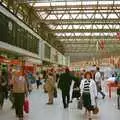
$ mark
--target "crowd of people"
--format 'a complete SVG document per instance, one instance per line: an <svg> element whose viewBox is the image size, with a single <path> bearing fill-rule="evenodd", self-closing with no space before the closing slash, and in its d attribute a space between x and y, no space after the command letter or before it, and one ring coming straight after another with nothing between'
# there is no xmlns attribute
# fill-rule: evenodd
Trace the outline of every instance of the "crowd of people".
<svg viewBox="0 0 120 120"><path fill-rule="evenodd" d="M57 97L57 89L60 89L62 94L62 98L63 104L64 109L67 109L74 99L75 97L78 101L82 99L82 103L85 108L85 114L88 115L89 120L92 120L91 115L92 111L96 108L97 104L98 93L100 93L101 94L103 99L105 98L105 95L102 90L102 86L101 81L102 83L102 78L99 67L96 67L96 71L87 71L83 70L82 72L72 72L67 68L63 69L59 72L56 72L53 68L46 71L41 72L37 72L33 74L29 71L25 73L21 70L22 71L17 71L10 69L8 71L0 69L0 109L2 109L4 103L4 99L5 99L9 98L12 103L12 108L16 109L15 110L16 116L20 119L18 120L23 120L24 117L23 112L23 107L25 99L31 92L32 90L32 84L36 84L36 88L39 89L39 87L42 83L41 80L44 80L44 90L48 95L48 100L47 105L51 105L54 104L54 98ZM118 93L118 107L120 110L120 86L119 81L116 81L116 84L118 84L117 95ZM70 91L71 87L73 80L74 82L72 93L72 98L70 95Z"/></svg>
<svg viewBox="0 0 120 120"><path fill-rule="evenodd" d="M70 104L75 97L78 101L82 96L83 104L86 110L85 111L86 114L88 110L88 114L90 120L91 118L91 111L96 107L96 103L98 96L98 92L100 92L102 96L103 100L105 98L105 94L103 93L101 84L102 78L101 74L99 70L99 67L97 67L96 70L96 72L89 72L84 70L81 74L80 72L71 73L69 69L67 67L59 76L59 80L57 82L57 87L61 90L62 96L63 106L65 109L69 107L69 102ZM53 104L54 96L54 92L56 88L55 79L54 79L55 74L52 74L56 72L50 72L48 75L48 79L45 84L45 88L48 93L49 99L48 105L49 104ZM70 96L70 92L72 81L74 81L72 96L71 98Z"/></svg>

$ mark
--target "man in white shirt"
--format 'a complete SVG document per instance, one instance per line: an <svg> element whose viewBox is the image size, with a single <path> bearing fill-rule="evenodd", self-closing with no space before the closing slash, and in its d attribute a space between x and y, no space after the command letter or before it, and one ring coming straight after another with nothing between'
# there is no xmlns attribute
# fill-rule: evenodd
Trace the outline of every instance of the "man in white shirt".
<svg viewBox="0 0 120 120"><path fill-rule="evenodd" d="M105 98L105 95L102 91L101 83L102 79L101 72L100 74L99 67L96 68L97 71L95 75L95 79L97 87L98 92L101 94L103 99Z"/></svg>

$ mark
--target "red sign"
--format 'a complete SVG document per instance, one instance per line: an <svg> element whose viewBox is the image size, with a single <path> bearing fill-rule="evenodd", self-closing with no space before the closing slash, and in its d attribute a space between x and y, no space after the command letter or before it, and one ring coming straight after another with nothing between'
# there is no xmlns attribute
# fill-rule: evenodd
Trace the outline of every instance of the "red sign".
<svg viewBox="0 0 120 120"><path fill-rule="evenodd" d="M9 60L2 56L0 56L0 62L3 63L9 63Z"/></svg>
<svg viewBox="0 0 120 120"><path fill-rule="evenodd" d="M117 36L116 34L117 39L119 39L120 41L120 32L117 32Z"/></svg>
<svg viewBox="0 0 120 120"><path fill-rule="evenodd" d="M100 40L99 43L100 48L103 49L105 48L105 41L104 40Z"/></svg>
<svg viewBox="0 0 120 120"><path fill-rule="evenodd" d="M17 65L21 65L21 61L20 61L16 59L13 60L12 61L11 59L10 64Z"/></svg>

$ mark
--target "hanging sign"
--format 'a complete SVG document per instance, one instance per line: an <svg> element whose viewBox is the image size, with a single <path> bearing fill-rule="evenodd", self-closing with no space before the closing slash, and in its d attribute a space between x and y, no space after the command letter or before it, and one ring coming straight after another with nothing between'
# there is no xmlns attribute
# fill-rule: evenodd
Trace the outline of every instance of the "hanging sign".
<svg viewBox="0 0 120 120"><path fill-rule="evenodd" d="M104 40L100 40L99 43L100 48L103 49L105 48L105 41Z"/></svg>
<svg viewBox="0 0 120 120"><path fill-rule="evenodd" d="M117 32L117 38L120 39L120 32Z"/></svg>
<svg viewBox="0 0 120 120"><path fill-rule="evenodd" d="M22 62L20 60L14 59L10 61L10 64L17 65L22 65Z"/></svg>
<svg viewBox="0 0 120 120"><path fill-rule="evenodd" d="M118 31L116 36L119 41L120 39L120 31L119 33Z"/></svg>

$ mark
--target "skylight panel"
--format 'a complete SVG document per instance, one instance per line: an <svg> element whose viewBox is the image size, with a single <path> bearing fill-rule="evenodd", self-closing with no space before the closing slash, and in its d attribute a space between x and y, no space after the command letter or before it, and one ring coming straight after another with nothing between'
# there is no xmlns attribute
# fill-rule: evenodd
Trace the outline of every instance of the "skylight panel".
<svg viewBox="0 0 120 120"><path fill-rule="evenodd" d="M113 18L116 19L117 18L118 20L118 16L115 14L111 14L107 17L109 18Z"/></svg>
<svg viewBox="0 0 120 120"><path fill-rule="evenodd" d="M50 20L54 19L52 20L57 20L57 17L54 15L49 15L47 18L47 20L52 19Z"/></svg>
<svg viewBox="0 0 120 120"><path fill-rule="evenodd" d="M51 2L51 6L63 6L67 3L64 2Z"/></svg>
<svg viewBox="0 0 120 120"><path fill-rule="evenodd" d="M55 29L56 26L52 25L50 25L48 26L52 29Z"/></svg>
<svg viewBox="0 0 120 120"><path fill-rule="evenodd" d="M66 36L71 36L71 33L66 33Z"/></svg>
<svg viewBox="0 0 120 120"><path fill-rule="evenodd" d="M109 1L111 0L107 1L105 0L103 1L99 1L99 4L108 4L106 5L110 4L113 4L113 0Z"/></svg>
<svg viewBox="0 0 120 120"><path fill-rule="evenodd" d="M120 1L119 0L117 0L113 2L115 3L113 4L120 4Z"/></svg>
<svg viewBox="0 0 120 120"><path fill-rule="evenodd" d="M81 1L77 1L79 2L75 1L71 0L72 1L68 0L49 0L51 1L47 0L44 0L40 1L35 2L37 3L32 2L34 3L28 3L32 6L33 5L35 7L50 6L58 6L73 5L96 5L97 3L102 4L108 4L106 5L111 4L113 4L113 0L109 1L111 0L107 1L109 0L105 1L107 0L99 0L101 1L96 0L92 0L88 1L89 0ZM114 4L120 4L120 1L116 0L118 1L114 1Z"/></svg>
<svg viewBox="0 0 120 120"><path fill-rule="evenodd" d="M39 7L46 6L50 6L50 5L49 1L48 3L35 3L34 2L34 6L33 4L32 2L31 4L30 2L31 7L33 5L34 7Z"/></svg>

